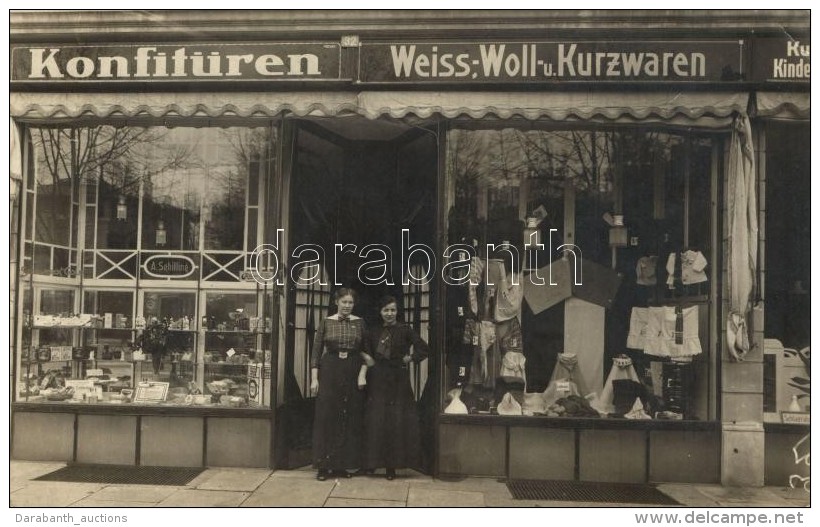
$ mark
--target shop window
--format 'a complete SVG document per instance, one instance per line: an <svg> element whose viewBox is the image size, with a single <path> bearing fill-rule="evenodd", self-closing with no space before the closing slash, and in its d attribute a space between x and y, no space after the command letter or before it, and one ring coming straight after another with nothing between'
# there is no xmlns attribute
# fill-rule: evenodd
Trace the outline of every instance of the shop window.
<svg viewBox="0 0 820 527"><path fill-rule="evenodd" d="M276 130L271 127L196 128L104 126L30 127L27 146L34 155L27 156L25 200L25 241L20 265L27 274L24 284L22 348L18 356L16 401L122 402L240 406L269 404L271 329L270 315L260 323L256 305L256 284L243 282L250 251L267 236L264 215L269 191ZM195 282L231 282L249 293L214 295L194 288ZM241 327L226 329L222 338L198 317L200 310L231 325L239 319ZM224 380L215 364L230 364L231 389L222 395L209 390L209 383ZM155 385L167 388L162 400L148 401L136 396L143 386L153 394ZM157 290L156 280L185 281L178 290ZM144 272L144 263L153 256L160 267L151 276ZM247 334L236 345L220 346L216 341ZM101 289L101 280L111 280L111 285ZM242 325L252 320L253 330Z"/></svg>
<svg viewBox="0 0 820 527"><path fill-rule="evenodd" d="M771 122L766 125L765 199L761 200L765 217L764 293L765 305L765 336L769 339L777 339L787 348L800 349L810 345L811 225L811 203L808 197L811 193L810 149L805 146L809 144L810 126L806 123L785 123Z"/></svg>
<svg viewBox="0 0 820 527"><path fill-rule="evenodd" d="M448 285L446 317L446 374L445 413L462 413L656 419L713 419L710 400L711 366L708 333L711 267L713 139L640 128L609 130L473 130L453 128L447 136L447 243L476 245L470 267L476 284ZM662 339L632 339L648 325L657 326Z"/></svg>

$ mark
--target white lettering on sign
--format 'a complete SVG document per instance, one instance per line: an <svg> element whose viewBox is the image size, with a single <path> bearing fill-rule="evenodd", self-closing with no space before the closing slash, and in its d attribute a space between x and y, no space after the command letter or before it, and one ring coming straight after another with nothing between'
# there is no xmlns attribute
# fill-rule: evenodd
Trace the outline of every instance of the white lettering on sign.
<svg viewBox="0 0 820 527"><path fill-rule="evenodd" d="M546 48L540 44L524 43L520 44L481 44L471 54L468 48L463 53L439 52L439 46L424 47L419 45L390 45L390 54L392 61L392 73L396 79L439 79L463 77L489 79L516 78L598 78L627 79L631 78L684 79L703 79L707 77L706 53L696 51L671 51L663 52L641 51L585 51L577 44L558 44L553 48ZM553 58L547 58L546 53L551 49L554 53Z"/></svg>
<svg viewBox="0 0 820 527"><path fill-rule="evenodd" d="M576 43L570 45L558 44L558 76L601 77L615 77L644 75L650 77L706 77L706 58L703 53L695 52L690 53L674 52L655 53L651 52L578 52Z"/></svg>
<svg viewBox="0 0 820 527"><path fill-rule="evenodd" d="M239 77L248 72L264 76L312 77L322 75L318 56L310 53L278 54L227 54L220 51L187 51L185 47L180 47L171 52L159 51L156 46L138 47L134 56L94 54L90 56L76 55L76 49L71 49L71 58L61 57L62 48L29 48L30 62L29 79L87 79L93 77L103 79L144 79L178 77L208 78Z"/></svg>
<svg viewBox="0 0 820 527"><path fill-rule="evenodd" d="M786 58L774 58L772 62L772 79L810 79L810 44L801 44L800 40L786 42Z"/></svg>

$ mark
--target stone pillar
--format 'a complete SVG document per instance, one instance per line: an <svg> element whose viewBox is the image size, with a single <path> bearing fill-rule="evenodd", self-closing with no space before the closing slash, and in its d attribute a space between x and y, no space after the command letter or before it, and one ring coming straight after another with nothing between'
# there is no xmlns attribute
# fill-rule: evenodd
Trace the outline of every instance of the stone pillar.
<svg viewBox="0 0 820 527"><path fill-rule="evenodd" d="M743 362L732 362L725 351L722 363L722 436L721 481L723 485L734 486L759 487L764 485L764 454L763 403L763 355L762 306L757 306L753 312L753 347L747 354Z"/></svg>

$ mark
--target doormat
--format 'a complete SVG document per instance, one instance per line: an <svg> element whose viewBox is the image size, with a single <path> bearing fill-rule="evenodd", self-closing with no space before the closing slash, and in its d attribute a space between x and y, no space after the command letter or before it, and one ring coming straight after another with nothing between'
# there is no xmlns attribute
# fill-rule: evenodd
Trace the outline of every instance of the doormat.
<svg viewBox="0 0 820 527"><path fill-rule="evenodd" d="M514 499L524 500L580 501L591 502L624 503L662 505L681 505L681 504L651 485L619 483L565 481L561 480L509 480L507 485Z"/></svg>
<svg viewBox="0 0 820 527"><path fill-rule="evenodd" d="M41 481L75 482L90 483L123 484L156 485L166 485L179 486L186 485L203 471L205 467L163 467L141 466L95 465L70 465L34 479Z"/></svg>

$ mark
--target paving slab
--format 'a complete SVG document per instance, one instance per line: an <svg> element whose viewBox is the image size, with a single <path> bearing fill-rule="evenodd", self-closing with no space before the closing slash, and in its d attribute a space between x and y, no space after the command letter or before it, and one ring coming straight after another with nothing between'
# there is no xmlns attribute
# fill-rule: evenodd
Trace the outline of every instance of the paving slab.
<svg viewBox="0 0 820 527"><path fill-rule="evenodd" d="M279 470L275 471L271 474L271 478L278 478L285 479L289 478L294 479L316 479L316 471L314 470L306 471L308 470Z"/></svg>
<svg viewBox="0 0 820 527"><path fill-rule="evenodd" d="M419 485L429 489L456 491L482 492L486 495L494 495L511 499L512 495L507 487L505 482L500 481L495 478L469 477L461 480L441 480L435 479L428 481L419 480L421 481L412 480L410 485Z"/></svg>
<svg viewBox="0 0 820 527"><path fill-rule="evenodd" d="M789 505L788 501L763 488L731 487L707 487L698 489L704 494L718 502L719 505L733 507L746 505L747 506L766 506L783 507Z"/></svg>
<svg viewBox="0 0 820 527"><path fill-rule="evenodd" d="M250 491L251 492L260 486L270 476L271 471L267 469L220 469L205 481L195 487L200 490Z"/></svg>
<svg viewBox="0 0 820 527"><path fill-rule="evenodd" d="M436 489L429 488L427 485L410 485L407 503L407 507L484 507L485 503L484 494L480 492L459 491Z"/></svg>
<svg viewBox="0 0 820 527"><path fill-rule="evenodd" d="M320 507L324 505L331 492L336 484L335 480L318 481L314 479L300 479L271 477L256 489L250 497L241 506L272 507Z"/></svg>
<svg viewBox="0 0 820 527"><path fill-rule="evenodd" d="M92 495L95 500L109 501L158 503L186 487L155 485L153 486L145 485L139 485L117 486L106 486Z"/></svg>
<svg viewBox="0 0 820 527"><path fill-rule="evenodd" d="M684 484L665 483L663 484L658 484L656 488L660 491L684 505L692 507L713 507L718 506L718 501L700 491L696 486Z"/></svg>
<svg viewBox="0 0 820 527"><path fill-rule="evenodd" d="M776 487L767 487L768 490L775 495L788 501L790 506L810 506L811 498L809 492L802 488Z"/></svg>
<svg viewBox="0 0 820 527"><path fill-rule="evenodd" d="M129 508L147 508L156 507L156 503L143 502L119 500L101 500L92 495L69 506L70 507L83 507L81 508L91 507L102 508L100 507Z"/></svg>
<svg viewBox="0 0 820 527"><path fill-rule="evenodd" d="M239 506L250 496L250 492L243 492L212 490L187 489L183 490L179 490L157 504L160 507L235 507Z"/></svg>
<svg viewBox="0 0 820 527"><path fill-rule="evenodd" d="M409 482L396 479L390 482L379 476L373 476L367 477L363 476L350 479L340 480L336 485L330 495L333 498L345 498L402 501L402 503L407 501Z"/></svg>
<svg viewBox="0 0 820 527"><path fill-rule="evenodd" d="M14 507L66 507L99 491L104 486L99 484L42 482L30 481L25 487L10 494L10 505Z"/></svg>
<svg viewBox="0 0 820 527"><path fill-rule="evenodd" d="M330 497L325 503L324 507L350 507L363 508L376 507L380 508L385 507L404 507L406 506L404 501L381 500L359 499L339 498Z"/></svg>

